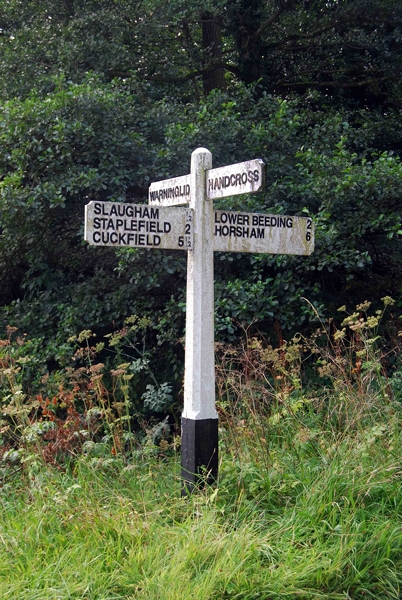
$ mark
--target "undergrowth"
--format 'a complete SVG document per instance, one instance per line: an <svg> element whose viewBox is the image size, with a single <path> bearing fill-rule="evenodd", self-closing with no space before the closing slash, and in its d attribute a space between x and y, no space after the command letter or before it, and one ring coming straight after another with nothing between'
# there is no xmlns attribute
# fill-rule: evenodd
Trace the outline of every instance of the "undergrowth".
<svg viewBox="0 0 402 600"><path fill-rule="evenodd" d="M341 600L400 598L402 579L402 482L400 325L391 320L386 326L383 321L384 309L392 309L392 300L384 297L384 308L371 314L367 301L336 322L324 323L309 340L299 336L275 348L246 328L242 346L217 348L217 382L220 419L220 464L217 485L203 486L189 498L181 499L178 439L162 429L158 438L149 434L152 428L139 413L137 423L126 390L117 389L127 383L128 365L120 362L121 373L113 375L98 364L86 333L78 350L92 361L59 377L55 394L37 393L31 395L23 380L28 341L10 329L1 346L3 455L0 494L3 517L0 526L0 597L32 600L69 599L101 600L123 598L174 600L262 599L266 600L291 598ZM394 341L385 345L379 331L388 325ZM48 376L49 389L57 383ZM140 421L143 437L135 431Z"/></svg>

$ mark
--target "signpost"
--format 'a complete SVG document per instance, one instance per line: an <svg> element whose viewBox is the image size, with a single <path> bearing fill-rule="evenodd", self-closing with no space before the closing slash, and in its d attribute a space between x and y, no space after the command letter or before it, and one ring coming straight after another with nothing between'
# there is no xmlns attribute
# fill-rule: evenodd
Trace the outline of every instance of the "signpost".
<svg viewBox="0 0 402 600"><path fill-rule="evenodd" d="M154 183L149 187L149 206L103 202L92 202L86 206L85 240L94 245L105 245L188 250L186 313L184 403L182 418L182 461L183 493L189 493L201 480L214 481L218 471L218 417L215 405L214 326L214 294L213 251L309 255L314 250L314 227L310 218L213 210L212 199L261 191L265 183L265 164L259 159L212 169L212 155L207 149L199 148L192 153L190 175ZM179 207L188 203L188 208Z"/></svg>
<svg viewBox="0 0 402 600"><path fill-rule="evenodd" d="M248 193L255 193L261 191L265 184L265 165L262 160L256 159L219 168L208 170L206 175L207 179L207 199L214 199Z"/></svg>
<svg viewBox="0 0 402 600"><path fill-rule="evenodd" d="M92 245L111 246L127 246L149 248L172 249L193 249L193 211L187 208L171 207L151 207L144 205L139 205L110 202L92 202L85 206L85 228L84 239Z"/></svg>
<svg viewBox="0 0 402 600"><path fill-rule="evenodd" d="M148 197L149 199L149 204L153 205L168 206L176 206L189 203L190 199L190 175L186 175L181 177L169 179L150 184Z"/></svg>

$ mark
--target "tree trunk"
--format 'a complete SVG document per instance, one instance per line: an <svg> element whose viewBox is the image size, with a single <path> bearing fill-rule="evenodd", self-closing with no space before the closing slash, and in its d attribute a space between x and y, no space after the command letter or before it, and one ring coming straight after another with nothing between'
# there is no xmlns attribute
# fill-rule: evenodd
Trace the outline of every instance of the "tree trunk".
<svg viewBox="0 0 402 600"><path fill-rule="evenodd" d="M203 90L206 96L212 89L224 89L225 85L224 70L220 65L222 61L222 42L221 25L216 16L210 13L205 13L201 16L202 28L202 35L204 58L204 67L208 70L203 73Z"/></svg>

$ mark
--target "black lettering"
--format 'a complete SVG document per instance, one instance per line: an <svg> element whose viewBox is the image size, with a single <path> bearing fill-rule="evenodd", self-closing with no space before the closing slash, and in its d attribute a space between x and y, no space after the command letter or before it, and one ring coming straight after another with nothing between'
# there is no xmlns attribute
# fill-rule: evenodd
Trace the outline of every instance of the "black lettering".
<svg viewBox="0 0 402 600"><path fill-rule="evenodd" d="M248 183L247 182L247 173L243 173L241 176L241 182L244 184Z"/></svg>
<svg viewBox="0 0 402 600"><path fill-rule="evenodd" d="M99 231L97 231L93 233L93 240L97 245L101 240L101 235Z"/></svg>
<svg viewBox="0 0 402 600"><path fill-rule="evenodd" d="M99 217L95 217L94 220L94 225L93 225L95 229L100 229L101 225L101 219Z"/></svg>
<svg viewBox="0 0 402 600"><path fill-rule="evenodd" d="M235 177L236 177L236 184L235 184L236 186L241 184L241 174L237 173Z"/></svg>
<svg viewBox="0 0 402 600"><path fill-rule="evenodd" d="M118 230L119 228L123 226L124 222L122 219L117 219L116 222L116 229Z"/></svg>
<svg viewBox="0 0 402 600"><path fill-rule="evenodd" d="M293 222L292 218L287 218L287 226L288 228L292 228L293 226Z"/></svg>
<svg viewBox="0 0 402 600"><path fill-rule="evenodd" d="M128 245L131 245L131 242L134 241L135 237L135 234L131 233L127 234L127 241Z"/></svg>
<svg viewBox="0 0 402 600"><path fill-rule="evenodd" d="M161 240L160 236L156 235L154 235L153 238L153 245L155 246L159 246L161 242Z"/></svg>
<svg viewBox="0 0 402 600"><path fill-rule="evenodd" d="M247 176L247 178L248 182L252 183L253 181L253 175L252 171L248 171Z"/></svg>
<svg viewBox="0 0 402 600"><path fill-rule="evenodd" d="M101 204L96 202L95 204L94 202L94 212L96 215L100 215L101 213Z"/></svg>
<svg viewBox="0 0 402 600"><path fill-rule="evenodd" d="M171 224L168 222L164 222L164 233L169 233L171 230Z"/></svg>
<svg viewBox="0 0 402 600"><path fill-rule="evenodd" d="M137 236L137 241L138 245L144 246L145 244L145 234L141 234Z"/></svg>
<svg viewBox="0 0 402 600"><path fill-rule="evenodd" d="M234 174L233 173L230 177L230 184L231 186L235 186L236 184L236 178Z"/></svg>
<svg viewBox="0 0 402 600"><path fill-rule="evenodd" d="M255 182L259 181L259 172L258 170L254 170L253 176L254 174L254 180Z"/></svg>

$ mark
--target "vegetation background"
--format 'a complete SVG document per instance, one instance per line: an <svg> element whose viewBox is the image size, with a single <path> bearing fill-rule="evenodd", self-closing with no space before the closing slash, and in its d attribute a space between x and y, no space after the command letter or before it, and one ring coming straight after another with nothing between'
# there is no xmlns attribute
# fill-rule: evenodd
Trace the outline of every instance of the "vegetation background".
<svg viewBox="0 0 402 600"><path fill-rule="evenodd" d="M400 354L402 195L401 135L402 7L400 0L221 0L159 3L152 0L0 0L0 315L4 334L0 335L1 497L6 518L1 528L3 598L63 598L399 598L401 566L399 430L402 375ZM183 503L176 478L180 406L182 394L186 256L181 252L88 247L83 241L84 207L90 200L146 203L149 182L187 174L191 152L202 145L213 153L214 167L261 157L267 164L267 185L263 194L220 200L216 208L313 217L316 231L316 251L309 257L216 254L215 261L215 313L222 454L219 486ZM167 536L171 536L171 553L165 550Z"/></svg>

